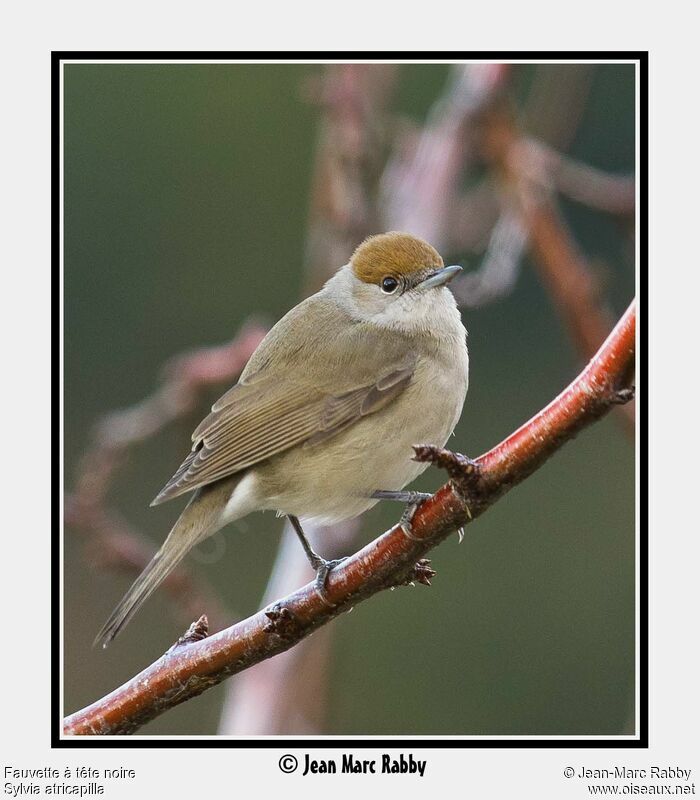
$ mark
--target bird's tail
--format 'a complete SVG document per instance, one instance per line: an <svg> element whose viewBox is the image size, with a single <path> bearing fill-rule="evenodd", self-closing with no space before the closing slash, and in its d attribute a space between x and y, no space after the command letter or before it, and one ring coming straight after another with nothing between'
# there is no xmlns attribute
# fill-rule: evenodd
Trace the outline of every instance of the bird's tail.
<svg viewBox="0 0 700 800"><path fill-rule="evenodd" d="M193 547L221 527L222 494L229 495L231 491L230 481L222 481L223 486L216 484L197 490L176 522L162 546L133 584L116 607L95 638L95 645L99 643L105 648L128 623L141 606L189 551Z"/></svg>

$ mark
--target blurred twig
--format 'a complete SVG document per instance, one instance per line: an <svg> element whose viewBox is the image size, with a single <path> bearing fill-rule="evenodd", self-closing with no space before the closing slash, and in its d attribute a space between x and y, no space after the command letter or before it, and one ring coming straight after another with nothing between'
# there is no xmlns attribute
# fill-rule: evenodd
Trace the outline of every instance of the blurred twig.
<svg viewBox="0 0 700 800"><path fill-rule="evenodd" d="M494 166L523 228L534 262L558 312L562 317L578 350L584 358L589 358L602 342L614 319L612 311L604 298L596 275L580 249L557 207L548 172L552 159L551 152L534 145L521 135L510 108L503 106L492 110L483 122L483 146L485 155ZM620 411L632 433L634 428L634 410L631 404Z"/></svg>
<svg viewBox="0 0 700 800"><path fill-rule="evenodd" d="M134 574L139 574L153 556L153 547L115 511L109 507L107 496L116 472L123 463L131 448L157 433L168 424L195 409L202 392L208 386L236 379L267 330L258 322L248 322L230 343L183 354L169 361L163 369L160 387L149 397L130 408L109 413L95 427L92 442L81 460L74 492L65 498L66 524L84 537L87 561L96 567ZM206 607L214 627L230 623L230 614L223 609L214 592L200 580L195 580L184 566L174 571L164 584L174 603L187 620Z"/></svg>
<svg viewBox="0 0 700 800"><path fill-rule="evenodd" d="M312 184L305 264L307 294L317 291L338 267L346 262L357 244L368 235L379 231L380 225L377 209L377 184L383 165L386 131L386 105L393 89L398 66L390 64L336 64L327 66L325 70L307 81L305 95L309 101L317 104L322 109Z"/></svg>
<svg viewBox="0 0 700 800"><path fill-rule="evenodd" d="M102 506L80 507L79 500L74 495L66 497L65 516L66 524L83 535L85 559L90 565L98 569L134 576L139 574L153 557L154 546L127 523L118 512ZM217 630L231 624L232 615L230 609L225 608L217 594L205 581L185 567L180 567L172 572L163 582L163 589L168 594L176 621L184 625L205 608L212 623L212 629Z"/></svg>
<svg viewBox="0 0 700 800"><path fill-rule="evenodd" d="M307 639L273 659L266 660L237 676L230 683L225 696L218 732L223 735L285 735L317 734L323 730L328 705L329 661L332 649L332 628L323 628L311 639ZM296 535L286 522L273 569L260 606L264 608L270 606L279 597L288 594L308 580L310 569L301 549ZM332 528L305 526L326 549L330 546L333 552L347 552L359 529L359 519L351 519Z"/></svg>
<svg viewBox="0 0 700 800"><path fill-rule="evenodd" d="M574 160L563 154L575 135L584 111L591 78L591 65L558 65L556 69L537 67L527 99L517 124L510 99L504 90L474 118L480 152L495 171L496 185L484 180L478 187L478 196L473 189L454 206L458 213L470 215L469 221L454 221L457 248L471 248L484 236L481 224L490 218L495 221L481 267L452 284L461 306L470 307L482 305L508 293L514 285L522 258L529 243L535 248L540 232L537 215L529 215L539 202L546 203L557 219L558 232L570 242L565 252L561 247L557 255L568 255L570 262L575 251L579 276L578 285L586 290L579 312L580 317L593 308L599 332L607 330L613 317L605 312L601 294L592 304L593 287L597 282L556 209L555 190L602 212L633 216L635 201L634 176L609 174ZM602 341L601 335L591 338L581 352L587 358ZM553 298L558 305L562 299L556 292ZM548 253L551 262L556 254Z"/></svg>
<svg viewBox="0 0 700 800"><path fill-rule="evenodd" d="M199 638L205 630L202 619L195 625L198 635L183 637L154 664L104 698L65 719L65 735L111 735L132 733L146 722L235 674L290 648L324 624L381 590L415 581L427 584L434 573L423 557L451 533L483 513L511 488L525 479L580 430L605 415L613 405L629 401L634 394L628 384L635 357L635 306L633 302L587 367L555 400L500 444L475 461L443 449L428 446L416 447L416 458L446 469L452 480L419 507L413 518L409 534L398 524L343 563L330 574L325 595L320 595L312 582L250 618L206 639Z"/></svg>
<svg viewBox="0 0 700 800"><path fill-rule="evenodd" d="M570 158L535 140L528 140L527 144L533 151L531 161L542 163L543 169L536 171L531 178L536 181L541 179L545 176L559 192L591 208L611 214L623 216L632 216L635 210L636 200L635 193L636 183L634 175L623 174L613 175Z"/></svg>
<svg viewBox="0 0 700 800"><path fill-rule="evenodd" d="M453 209L460 195L460 180L475 151L475 123L503 90L511 67L505 64L454 65L445 91L432 108L425 126L419 133L413 133L411 142L398 143L386 167L381 186L381 207L385 228L406 231L430 241L441 253L454 249L450 225Z"/></svg>
<svg viewBox="0 0 700 800"><path fill-rule="evenodd" d="M523 251L527 242L527 233L517 212L511 208L504 209L492 229L485 255L479 269L466 274L456 283L454 290L456 298L462 307L478 307L489 303L509 293L515 284Z"/></svg>

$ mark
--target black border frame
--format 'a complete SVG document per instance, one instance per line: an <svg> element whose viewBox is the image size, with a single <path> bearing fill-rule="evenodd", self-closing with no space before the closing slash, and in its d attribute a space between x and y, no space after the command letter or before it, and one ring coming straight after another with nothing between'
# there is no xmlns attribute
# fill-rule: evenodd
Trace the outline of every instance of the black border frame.
<svg viewBox="0 0 700 800"><path fill-rule="evenodd" d="M482 59L495 61L513 59L532 61L591 60L597 61L632 60L639 62L639 242L640 274L637 303L641 318L639 329L640 351L637 355L638 373L646 389L648 378L648 327L646 320L648 285L648 91L648 51L318 51L238 51L51 51L51 271L52 385L55 393L52 409L52 485L51 590L51 748L201 748L356 749L489 748L493 749L528 748L649 748L649 727L648 630L649 626L648 529L648 397L646 392L639 397L640 535L639 566L639 739L431 739L385 738L355 739L327 736L319 739L295 738L258 740L193 738L155 739L136 737L130 740L94 737L61 738L60 677L60 635L61 627L59 595L61 569L60 550L60 499L63 488L60 482L60 409L57 396L60 384L60 340L59 335L60 275L60 82L62 61L139 60L213 60L272 59L300 61L342 61L426 59L459 60Z"/></svg>

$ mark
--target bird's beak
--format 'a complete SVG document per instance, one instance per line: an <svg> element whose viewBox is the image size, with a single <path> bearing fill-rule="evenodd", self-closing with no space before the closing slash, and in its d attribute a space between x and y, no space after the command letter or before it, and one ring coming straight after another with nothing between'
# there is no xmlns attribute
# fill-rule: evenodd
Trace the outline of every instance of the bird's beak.
<svg viewBox="0 0 700 800"><path fill-rule="evenodd" d="M458 265L453 265L441 269L435 272L427 278L419 283L417 288L424 290L441 286L446 284L455 277L458 273L462 271L462 267Z"/></svg>

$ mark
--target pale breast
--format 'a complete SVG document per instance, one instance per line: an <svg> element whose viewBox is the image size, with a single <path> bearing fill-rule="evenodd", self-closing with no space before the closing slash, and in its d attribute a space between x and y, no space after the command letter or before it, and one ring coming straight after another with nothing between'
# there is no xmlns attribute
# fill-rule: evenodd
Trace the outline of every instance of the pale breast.
<svg viewBox="0 0 700 800"><path fill-rule="evenodd" d="M324 524L331 524L360 514L375 504L370 495L378 489L400 490L426 469L426 465L413 461L413 445L426 443L444 446L460 418L468 384L468 358L464 330L460 323L454 337L418 343L421 352L413 379L405 391L387 407L363 419L347 430L316 446L300 446L278 456L256 469L267 507Z"/></svg>

